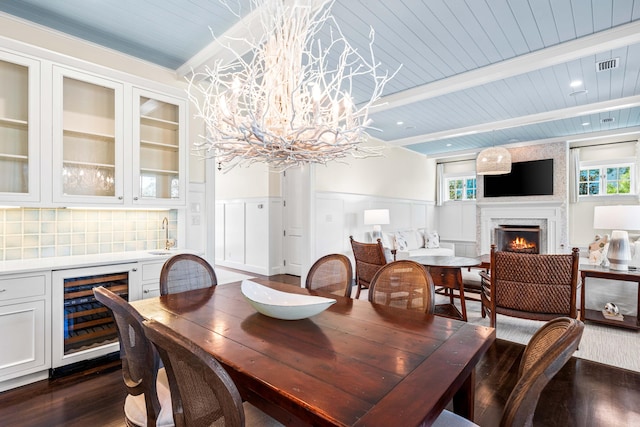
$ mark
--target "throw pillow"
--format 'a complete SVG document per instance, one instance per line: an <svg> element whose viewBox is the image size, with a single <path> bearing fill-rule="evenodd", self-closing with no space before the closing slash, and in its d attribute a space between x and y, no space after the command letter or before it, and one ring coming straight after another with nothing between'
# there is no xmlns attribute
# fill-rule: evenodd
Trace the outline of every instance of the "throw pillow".
<svg viewBox="0 0 640 427"><path fill-rule="evenodd" d="M382 232L381 235L382 233L381 241L384 248L393 249L395 245L395 236L391 233Z"/></svg>
<svg viewBox="0 0 640 427"><path fill-rule="evenodd" d="M395 233L395 239L398 251L406 251L407 249L407 242L405 238L403 237L401 233Z"/></svg>
<svg viewBox="0 0 640 427"><path fill-rule="evenodd" d="M430 232L425 232L425 247L430 249L439 248L439 235L437 231L432 231Z"/></svg>
<svg viewBox="0 0 640 427"><path fill-rule="evenodd" d="M408 230L404 231L397 232L406 243L406 250L414 250L419 248L422 246L422 242L418 240L418 233L413 230Z"/></svg>

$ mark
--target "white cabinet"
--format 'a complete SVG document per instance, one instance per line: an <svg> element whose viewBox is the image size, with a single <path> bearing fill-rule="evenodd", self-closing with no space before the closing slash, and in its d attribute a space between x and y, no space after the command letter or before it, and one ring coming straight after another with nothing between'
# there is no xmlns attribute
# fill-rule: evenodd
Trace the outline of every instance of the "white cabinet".
<svg viewBox="0 0 640 427"><path fill-rule="evenodd" d="M20 204L24 206L114 206L135 207L140 205L165 208L186 206L187 166L187 103L174 88L166 87L167 93L162 92L163 86L150 81L148 89L140 79L105 69L103 74L92 71L95 67L87 66L87 71L60 63L21 55L13 51L0 51L0 204Z"/></svg>
<svg viewBox="0 0 640 427"><path fill-rule="evenodd" d="M160 296L159 281L162 268L167 258L163 258L161 261L141 262L140 264L142 287L142 299Z"/></svg>
<svg viewBox="0 0 640 427"><path fill-rule="evenodd" d="M167 205L184 204L186 187L185 165L186 157L184 148L186 141L186 106L184 100L171 97L138 88L133 89L134 114L138 113L133 121L133 200L135 204L160 204Z"/></svg>
<svg viewBox="0 0 640 427"><path fill-rule="evenodd" d="M10 380L41 372L45 378L51 365L51 336L50 307L51 295L50 272L28 274L8 275L0 277L0 342L2 346L0 353L0 391L8 388L6 384L11 384Z"/></svg>
<svg viewBox="0 0 640 427"><path fill-rule="evenodd" d="M123 158L123 85L117 82L59 67L53 67L53 202L88 203L124 203Z"/></svg>
<svg viewBox="0 0 640 427"><path fill-rule="evenodd" d="M38 201L40 196L40 184L39 180L40 162L39 154L40 128L39 98L40 92L40 63L35 60L6 52L0 51L0 201L18 202L23 201L29 202Z"/></svg>

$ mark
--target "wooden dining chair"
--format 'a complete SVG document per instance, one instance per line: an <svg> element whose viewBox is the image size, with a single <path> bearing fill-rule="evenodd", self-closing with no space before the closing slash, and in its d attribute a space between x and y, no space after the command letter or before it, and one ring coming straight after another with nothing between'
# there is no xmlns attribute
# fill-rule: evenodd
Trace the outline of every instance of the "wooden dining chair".
<svg viewBox="0 0 640 427"><path fill-rule="evenodd" d="M307 275L305 285L307 289L320 291L348 297L350 298L353 279L351 262L348 257L342 254L330 254L322 257L315 262L310 269Z"/></svg>
<svg viewBox="0 0 640 427"><path fill-rule="evenodd" d="M128 393L124 406L125 419L127 426L174 426L171 406L171 396L165 368L159 368L159 358L153 346L146 338L142 324L144 319L125 299L101 286L93 288L94 297L109 310L114 318L119 338L123 378Z"/></svg>
<svg viewBox="0 0 640 427"><path fill-rule="evenodd" d="M166 368L172 397L174 420L177 427L206 427L214 425L221 425L234 427L248 425L258 427L281 426L281 424L248 403L244 404L236 385L220 363L210 354L196 344L164 325L153 320L145 320L143 326L146 336L155 346Z"/></svg>
<svg viewBox="0 0 640 427"><path fill-rule="evenodd" d="M164 295L177 293L195 289L205 288L217 285L217 278L213 267L204 259L198 255L185 253L174 255L165 262L162 268L160 276L160 294Z"/></svg>
<svg viewBox="0 0 640 427"><path fill-rule="evenodd" d="M504 409L500 424L501 427L511 427L532 426L533 417L541 393L549 382L567 362L578 348L584 329L584 323L572 318L560 317L549 321L545 324L532 336L523 353L519 367L518 381L510 394ZM440 427L475 426L471 421L445 410L432 426Z"/></svg>
<svg viewBox="0 0 640 427"><path fill-rule="evenodd" d="M355 298L358 299L362 289L368 289L371 281L373 277L380 268L387 263L387 261L382 243L378 238L376 243L364 243L356 241L350 235L350 239L355 261L355 280L357 288Z"/></svg>
<svg viewBox="0 0 640 427"><path fill-rule="evenodd" d="M535 254L497 251L496 246L492 244L490 258L490 273L480 272L482 282L481 299L481 313L483 318L489 313L491 327L496 327L496 314L535 320L548 320L558 317L567 316L573 318L577 318L577 310L576 306L579 257L579 249L574 247L570 254Z"/></svg>
<svg viewBox="0 0 640 427"><path fill-rule="evenodd" d="M433 281L429 273L423 265L411 260L402 260L389 263L381 267L374 276L370 284L368 298L370 302L407 309L422 311L433 314L435 307L434 303L435 297Z"/></svg>

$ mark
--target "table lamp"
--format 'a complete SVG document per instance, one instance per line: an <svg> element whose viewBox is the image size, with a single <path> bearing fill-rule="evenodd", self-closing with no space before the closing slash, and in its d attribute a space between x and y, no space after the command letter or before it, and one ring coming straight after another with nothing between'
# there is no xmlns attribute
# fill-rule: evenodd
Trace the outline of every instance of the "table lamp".
<svg viewBox="0 0 640 427"><path fill-rule="evenodd" d="M607 254L611 269L624 271L628 270L628 264L631 257L628 230L640 230L640 206L632 205L617 205L615 206L596 206L594 209L594 229L606 230L611 229L612 231Z"/></svg>
<svg viewBox="0 0 640 427"><path fill-rule="evenodd" d="M371 210L364 210L364 225L373 225L373 229L372 236L374 242L377 239L382 237L381 230L381 225L385 225L390 223L389 210L387 209L375 209Z"/></svg>

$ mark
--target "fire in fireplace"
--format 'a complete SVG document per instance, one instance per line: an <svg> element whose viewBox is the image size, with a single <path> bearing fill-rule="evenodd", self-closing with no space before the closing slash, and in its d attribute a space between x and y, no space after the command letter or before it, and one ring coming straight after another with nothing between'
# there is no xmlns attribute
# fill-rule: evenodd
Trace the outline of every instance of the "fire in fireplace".
<svg viewBox="0 0 640 427"><path fill-rule="evenodd" d="M497 251L505 251L527 253L540 253L540 226L508 225L499 225L495 230L495 239Z"/></svg>

